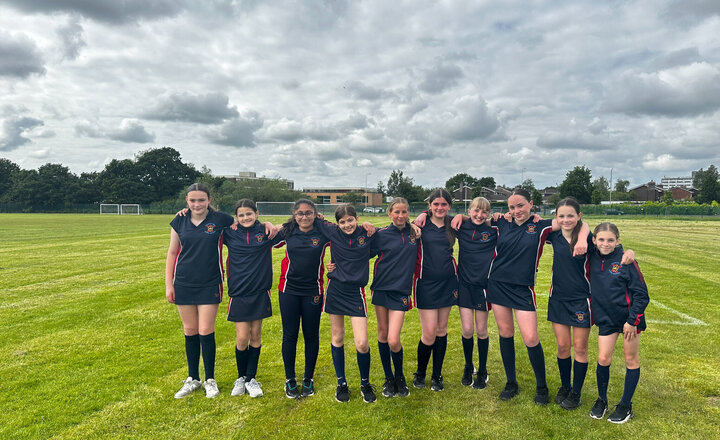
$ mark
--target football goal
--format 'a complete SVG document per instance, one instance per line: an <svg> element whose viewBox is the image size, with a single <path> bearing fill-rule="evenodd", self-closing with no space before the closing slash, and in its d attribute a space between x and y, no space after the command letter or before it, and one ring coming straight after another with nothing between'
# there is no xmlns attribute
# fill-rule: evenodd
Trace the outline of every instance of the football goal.
<svg viewBox="0 0 720 440"><path fill-rule="evenodd" d="M120 215L142 215L144 214L142 209L140 205L138 204L121 204L120 207Z"/></svg>
<svg viewBox="0 0 720 440"><path fill-rule="evenodd" d="M120 214L120 205L118 204L100 204L100 214L112 214L116 215Z"/></svg>

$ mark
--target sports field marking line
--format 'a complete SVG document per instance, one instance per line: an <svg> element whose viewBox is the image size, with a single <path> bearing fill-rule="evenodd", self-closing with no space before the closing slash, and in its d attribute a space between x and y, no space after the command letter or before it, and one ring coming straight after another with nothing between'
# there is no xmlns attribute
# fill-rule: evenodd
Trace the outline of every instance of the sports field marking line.
<svg viewBox="0 0 720 440"><path fill-rule="evenodd" d="M681 318L685 319L685 321L673 321L661 320L647 319L647 323L662 324L666 324L688 326L707 326L708 324L703 321L699 319L686 314L674 309L656 300L652 299L651 298L650 305L655 305L667 311L676 315ZM549 296L545 293L536 293L536 296Z"/></svg>

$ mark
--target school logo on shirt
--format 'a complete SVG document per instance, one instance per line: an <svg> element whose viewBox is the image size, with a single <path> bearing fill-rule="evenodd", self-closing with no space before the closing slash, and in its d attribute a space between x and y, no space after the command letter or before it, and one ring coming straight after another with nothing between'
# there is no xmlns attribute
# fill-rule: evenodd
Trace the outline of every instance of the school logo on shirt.
<svg viewBox="0 0 720 440"><path fill-rule="evenodd" d="M531 224L527 226L527 230L526 233L531 234L535 234L536 232L536 225L532 224Z"/></svg>
<svg viewBox="0 0 720 440"><path fill-rule="evenodd" d="M407 307L409 302L408 297L404 296L400 298L401 299L403 306Z"/></svg>
<svg viewBox="0 0 720 440"><path fill-rule="evenodd" d="M212 234L216 231L215 230L216 225L212 223L208 223L210 224L206 224L206 229L204 232L207 234Z"/></svg>
<svg viewBox="0 0 720 440"><path fill-rule="evenodd" d="M453 290L452 294L456 300L458 297L458 290L456 289L457 290Z"/></svg>
<svg viewBox="0 0 720 440"><path fill-rule="evenodd" d="M358 246L364 246L366 242L366 237L362 236L359 236L357 240Z"/></svg>
<svg viewBox="0 0 720 440"><path fill-rule="evenodd" d="M620 273L621 265L619 262L614 262L610 264L610 268L609 272L614 275L618 275Z"/></svg>
<svg viewBox="0 0 720 440"><path fill-rule="evenodd" d="M410 238L410 243L414 245L416 244L416 237L412 236Z"/></svg>
<svg viewBox="0 0 720 440"><path fill-rule="evenodd" d="M585 313L581 311L579 311L575 313L576 319L579 322L584 322L585 318Z"/></svg>
<svg viewBox="0 0 720 440"><path fill-rule="evenodd" d="M256 234L256 239L258 243L262 243L264 239L264 235L260 233Z"/></svg>
<svg viewBox="0 0 720 440"><path fill-rule="evenodd" d="M480 240L481 242L485 242L489 241L490 237L490 234L487 232L482 232L480 236Z"/></svg>
<svg viewBox="0 0 720 440"><path fill-rule="evenodd" d="M311 239L311 243L312 247L317 247L319 244L319 238L314 237L312 238Z"/></svg>

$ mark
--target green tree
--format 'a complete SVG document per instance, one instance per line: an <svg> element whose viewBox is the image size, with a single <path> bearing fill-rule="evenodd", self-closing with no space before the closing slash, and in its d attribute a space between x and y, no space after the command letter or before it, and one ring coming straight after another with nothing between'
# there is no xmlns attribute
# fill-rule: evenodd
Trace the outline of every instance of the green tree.
<svg viewBox="0 0 720 440"><path fill-rule="evenodd" d="M20 167L8 159L4 158L0 158L0 201L2 201L9 197L13 184L13 175L20 171Z"/></svg>
<svg viewBox="0 0 720 440"><path fill-rule="evenodd" d="M348 191L343 197L343 202L356 206L359 204L364 203L365 199L365 195L363 192L355 191Z"/></svg>
<svg viewBox="0 0 720 440"><path fill-rule="evenodd" d="M556 206L558 204L561 199L559 193L554 193L556 194L552 194L548 199L548 205L552 206Z"/></svg>
<svg viewBox="0 0 720 440"><path fill-rule="evenodd" d="M700 170L696 172L693 181L693 186L698 189L698 194L695 200L699 203L710 203L713 201L720 201L720 184L718 181L719 176L717 168L713 165L710 165L707 170L700 169Z"/></svg>
<svg viewBox="0 0 720 440"><path fill-rule="evenodd" d="M135 164L136 171L147 192L141 203L146 203L152 201L159 201L174 197L177 193L191 184L201 175L193 166L183 163L178 150L168 147L150 149L142 152L136 157Z"/></svg>
<svg viewBox="0 0 720 440"><path fill-rule="evenodd" d="M531 192L531 197L533 204L535 207L539 207L543 205L543 200L542 193L538 190L534 188L533 188Z"/></svg>
<svg viewBox="0 0 720 440"><path fill-rule="evenodd" d="M630 182L627 180L617 179L619 180L616 180L614 191L620 193L627 193L629 186Z"/></svg>
<svg viewBox="0 0 720 440"><path fill-rule="evenodd" d="M393 170L387 182L387 191L389 196L396 197L402 197L408 200L408 202L421 201L423 200L425 191L421 186L415 185L412 178L404 176L402 170Z"/></svg>
<svg viewBox="0 0 720 440"><path fill-rule="evenodd" d="M592 199L591 169L582 166L576 166L575 168L567 173L565 180L559 185L559 190L561 198L572 196L582 204L586 204L591 203Z"/></svg>
<svg viewBox="0 0 720 440"><path fill-rule="evenodd" d="M459 173L447 180L445 184L445 188L447 191L452 193L455 190L459 188L464 184L471 188L475 188L479 182L476 178L465 173Z"/></svg>
<svg viewBox="0 0 720 440"><path fill-rule="evenodd" d="M532 193L532 191L536 189L536 188L532 180L533 179L525 179L520 185L519 187L531 193Z"/></svg>
<svg viewBox="0 0 720 440"><path fill-rule="evenodd" d="M664 191L663 196L662 194L661 202L669 206L674 204L674 200L673 198L672 191L667 190L669 191Z"/></svg>
<svg viewBox="0 0 720 440"><path fill-rule="evenodd" d="M494 189L496 185L495 180L493 177L483 177L478 180L478 186L483 187L489 188L490 189Z"/></svg>
<svg viewBox="0 0 720 440"><path fill-rule="evenodd" d="M153 194L148 193L145 186L141 181L140 173L134 161L129 159L121 159L123 160L112 159L98 177L98 181L102 190L103 199L101 201L107 203L147 203L153 201Z"/></svg>

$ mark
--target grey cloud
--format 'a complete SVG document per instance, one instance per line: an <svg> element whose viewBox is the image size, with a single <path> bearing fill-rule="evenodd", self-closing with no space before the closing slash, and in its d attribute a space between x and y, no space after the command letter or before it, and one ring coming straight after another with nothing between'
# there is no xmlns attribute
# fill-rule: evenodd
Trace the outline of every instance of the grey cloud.
<svg viewBox="0 0 720 440"><path fill-rule="evenodd" d="M45 74L44 61L38 51L35 42L27 36L23 35L14 36L5 32L0 31L0 76L26 78L32 74Z"/></svg>
<svg viewBox="0 0 720 440"><path fill-rule="evenodd" d="M31 141L30 139L24 136L26 132L36 127L44 125L43 121L41 120L30 117L16 117L14 118L9 118L4 120L1 133L0 134L0 151L10 151Z"/></svg>
<svg viewBox="0 0 720 440"><path fill-rule="evenodd" d="M441 121L444 133L451 138L457 140L470 140L487 138L496 133L501 129L501 125L498 115L490 112L484 99L478 96L465 96L455 101L453 110L449 111L445 119Z"/></svg>
<svg viewBox="0 0 720 440"><path fill-rule="evenodd" d="M282 82L281 85L284 89L289 90L293 90L298 89L301 85L299 81L295 80L288 80Z"/></svg>
<svg viewBox="0 0 720 440"><path fill-rule="evenodd" d="M87 45L83 33L84 30L77 17L72 17L65 26L60 27L55 30L60 40L64 59L75 60L79 55L81 49Z"/></svg>
<svg viewBox="0 0 720 440"><path fill-rule="evenodd" d="M312 122L301 122L293 120L283 119L265 129L264 136L265 138L290 142L295 142L303 140L329 141L338 139L339 133L335 127L323 125Z"/></svg>
<svg viewBox="0 0 720 440"><path fill-rule="evenodd" d="M665 54L656 58L652 63L655 68L659 70L665 69L677 66L686 65L695 62L701 61L700 53L697 47L689 47Z"/></svg>
<svg viewBox="0 0 720 440"><path fill-rule="evenodd" d="M16 116L19 114L25 113L29 111L27 107L21 104L17 105L7 104L0 107L0 116L5 117L12 116Z"/></svg>
<svg viewBox="0 0 720 440"><path fill-rule="evenodd" d="M362 100L373 101L379 100L392 95L381 89L373 88L366 85L359 81L350 81L343 85L343 88L347 90L354 98Z"/></svg>
<svg viewBox="0 0 720 440"><path fill-rule="evenodd" d="M587 125L588 131L592 134L597 135L605 131L607 128L606 124L600 119L600 118L596 117Z"/></svg>
<svg viewBox="0 0 720 440"><path fill-rule="evenodd" d="M263 126L263 121L259 113L253 111L249 111L244 114L223 124L222 126L207 130L204 134L205 138L216 144L238 147L246 147L250 148L255 146L255 132Z"/></svg>
<svg viewBox="0 0 720 440"><path fill-rule="evenodd" d="M155 141L155 135L147 132L143 125L138 121L134 119L124 119L117 128L104 128L97 124L87 121L80 123L75 126L75 135L96 138L105 138L127 143L147 143Z"/></svg>
<svg viewBox="0 0 720 440"><path fill-rule="evenodd" d="M691 25L697 22L702 21L711 17L720 15L720 3L716 0L673 0L661 15L669 21L678 23L682 25Z"/></svg>
<svg viewBox="0 0 720 440"><path fill-rule="evenodd" d="M603 136L596 136L574 131L569 133L557 132L544 133L537 140L538 147L554 150L591 150L595 151L602 150L611 150L617 148L612 140Z"/></svg>
<svg viewBox="0 0 720 440"><path fill-rule="evenodd" d="M354 113L349 115L347 119L341 121L337 124L338 128L342 131L351 131L364 129L368 127L372 120L365 115L360 113Z"/></svg>
<svg viewBox="0 0 720 440"><path fill-rule="evenodd" d="M437 94L456 85L459 79L463 77L463 73L461 69L455 65L445 64L439 64L425 72L425 77L418 87L424 92L432 94Z"/></svg>
<svg viewBox="0 0 720 440"><path fill-rule="evenodd" d="M142 116L147 119L167 121L178 121L193 122L205 124L216 124L237 117L239 114L236 106L228 107L229 99L227 95L216 93L210 93L203 95L195 95L188 93L176 93L162 97L154 107L147 111Z"/></svg>
<svg viewBox="0 0 720 440"><path fill-rule="evenodd" d="M692 116L711 113L720 108L720 71L717 67L704 63L695 63L691 65L678 67L650 74L627 74L607 87L608 91L603 107L606 111L625 113L631 115L660 115L672 117Z"/></svg>
<svg viewBox="0 0 720 440"><path fill-rule="evenodd" d="M77 0L7 0L6 3L21 11L36 13L76 13L98 21L114 24L119 24L141 20L150 20L173 16L180 12L185 6L185 0L133 0L111 1Z"/></svg>

